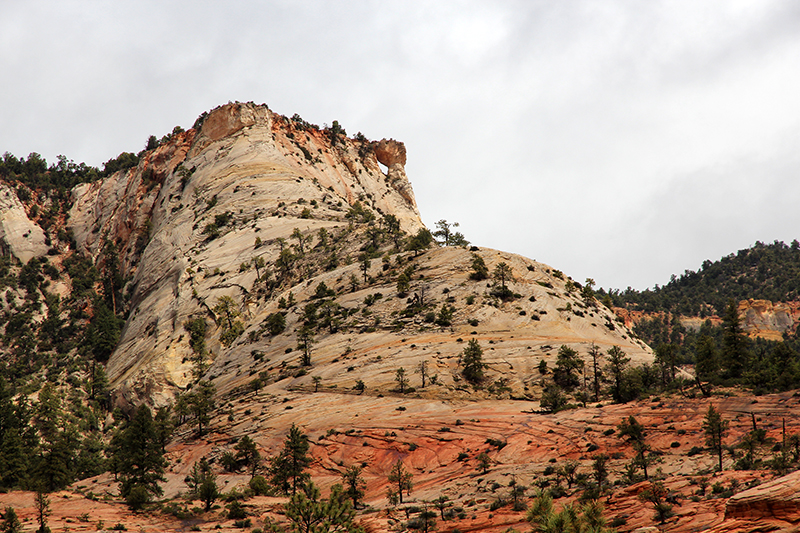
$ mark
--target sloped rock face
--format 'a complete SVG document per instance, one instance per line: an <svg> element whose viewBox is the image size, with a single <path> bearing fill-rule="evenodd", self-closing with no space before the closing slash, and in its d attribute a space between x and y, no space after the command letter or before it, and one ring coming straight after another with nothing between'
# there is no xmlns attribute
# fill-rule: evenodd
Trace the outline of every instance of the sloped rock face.
<svg viewBox="0 0 800 533"><path fill-rule="evenodd" d="M776 520L793 523L800 522L800 472L795 472L734 495L728 500L725 510L725 518L759 522Z"/></svg>
<svg viewBox="0 0 800 533"><path fill-rule="evenodd" d="M765 338L772 340L781 340L783 333L794 329L800 316L800 302L779 302L775 303L765 300L755 300L751 299L739 302L738 311L742 321L742 328L749 336Z"/></svg>
<svg viewBox="0 0 800 533"><path fill-rule="evenodd" d="M0 183L0 251L11 254L25 264L32 258L44 256L48 249L45 239L44 230L28 218L23 205L18 198L15 191L5 184Z"/></svg>
<svg viewBox="0 0 800 533"><path fill-rule="evenodd" d="M405 365L409 372L426 359L441 381L427 393L434 397L473 397L477 393L459 382L457 362L465 337L472 335L486 345L489 374L509 394L533 397L540 386L536 366L542 360L554 363L559 344L568 344L584 354L593 342L603 350L620 345L636 363L653 360L650 349L641 343L602 306L586 307L561 273L522 257L490 250L478 251L490 269L505 261L517 276L510 286L519 295L506 303L491 295L491 281L470 281L471 254L463 249L434 249L418 256L397 251L389 238L374 237L391 215L405 234L414 234L423 227L404 168L406 156L402 142L349 139L338 131L317 129L296 117L289 119L253 104L229 104L210 112L199 131L189 130L145 155L138 167L74 189L70 222L79 250L97 257L110 241L119 251L124 276L131 278L125 290L129 313L119 344L106 368L121 405L147 400L162 405L195 379L186 321L202 317L209 325L206 379L213 379L221 394L247 385L255 373L299 375L284 385L310 387L311 376L297 370L298 331L314 319L317 287L323 282L330 292L322 312L336 313L329 328L316 328L312 360L323 378L342 387L354 386L354 369L371 390L390 392L398 366ZM232 297L243 331L231 342L223 342L224 323L213 310L221 297ZM285 315L286 332L269 335L265 321L275 312ZM413 272L408 295L397 295L396 281L401 271ZM372 241L382 247L370 262L360 259ZM452 306L452 320L442 321L435 317ZM382 173L379 162L388 165L388 174ZM415 305L424 311L407 313Z"/></svg>
<svg viewBox="0 0 800 533"><path fill-rule="evenodd" d="M127 288L131 310L118 347L107 365L110 378L129 398L150 397L157 402L171 396L171 386L185 386L190 378L189 352L187 342L179 343L184 334L183 324L194 312L207 316L217 297L231 294L238 302L247 297L256 275L254 271L239 274L239 266L257 256L271 264L280 253L279 239L289 239L295 227L307 234L348 225L348 208L359 201L370 211L394 215L405 232L415 232L423 226L405 175L390 180L380 169L368 142L352 140L297 123L253 104L230 104L210 112L199 132L184 132L145 156L138 166L95 183L80 185L74 190L70 222L79 250L97 258L108 240L118 245L124 275L132 277ZM211 239L207 230L219 215L227 220L219 238ZM264 244L256 251L256 236Z"/></svg>
<svg viewBox="0 0 800 533"><path fill-rule="evenodd" d="M787 302L773 302L766 300L749 299L738 302L738 309L742 330L751 337L757 337L770 340L781 341L784 333L794 331L800 323L800 302L795 301ZM664 313L655 314L621 308L614 308L615 313L623 320L626 326L631 327L639 321L657 316L664 318ZM680 322L687 329L698 330L706 321L710 321L713 325L718 326L723 322L719 316L713 315L706 317L694 317L680 316Z"/></svg>

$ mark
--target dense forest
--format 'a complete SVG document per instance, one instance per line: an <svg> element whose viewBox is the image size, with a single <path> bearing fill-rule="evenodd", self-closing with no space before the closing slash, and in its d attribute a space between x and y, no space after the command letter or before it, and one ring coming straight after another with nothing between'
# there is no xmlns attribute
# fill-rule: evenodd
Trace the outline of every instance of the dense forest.
<svg viewBox="0 0 800 533"><path fill-rule="evenodd" d="M6 152L0 159L0 179L11 187L25 206L28 216L44 230L46 244L50 247L46 256L33 258L24 265L11 255L0 256L0 362L0 490L24 488L48 492L63 488L73 481L108 470L111 440L119 423L127 418L121 413L110 417L110 393L103 365L117 341L124 311L109 304L114 290L119 291L121 281L113 250L109 249L96 261L77 253L72 235L66 225L72 186L101 178L106 173L83 163L77 164L62 156L50 166L39 154L33 153L26 158L18 158ZM70 288L66 293L53 288L57 285Z"/></svg>
<svg viewBox="0 0 800 533"><path fill-rule="evenodd" d="M624 291L598 289L598 296L608 305L651 313L666 312L687 316L721 315L730 300L761 299L777 302L791 301L800 298L800 243L795 239L789 246L779 240L767 245L758 241L754 246L731 254L715 262L705 260L698 271L687 270L680 276L673 275L668 284L641 291L629 288Z"/></svg>
<svg viewBox="0 0 800 533"><path fill-rule="evenodd" d="M760 393L793 389L800 380L800 338L796 331L786 331L781 341L771 341L759 338L749 338L743 333L737 311L738 302L747 299L763 299L779 303L800 299L800 243L795 239L790 245L777 241L770 244L759 243L713 262L706 260L698 272L687 271L679 277L674 275L668 284L643 291L629 289L623 291L599 289L596 294L606 305L649 314L634 325L633 331L656 352L655 374L659 377L650 381L659 386L668 385L677 375L673 369L681 365L694 365L698 385L706 382L705 394L710 386L744 386ZM686 316L721 317L723 323L715 326L709 318L697 329L685 328L680 319Z"/></svg>

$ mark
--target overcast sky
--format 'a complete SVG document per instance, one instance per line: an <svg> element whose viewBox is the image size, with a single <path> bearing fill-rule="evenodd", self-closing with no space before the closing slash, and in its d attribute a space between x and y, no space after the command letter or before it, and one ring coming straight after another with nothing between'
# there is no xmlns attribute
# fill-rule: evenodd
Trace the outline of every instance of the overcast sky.
<svg viewBox="0 0 800 533"><path fill-rule="evenodd" d="M464 235L475 244L515 252L546 263L581 281L590 276L603 288L645 288L667 283L670 276L756 243L800 239L800 1L713 1L595 0L577 1L246 1L0 0L0 149L22 157L35 150L53 162L57 154L98 166L123 151L140 151L149 135L163 136L178 125L188 129L201 112L230 101L253 101L321 125L337 119L349 133L404 141L408 151L407 170L425 223L432 228L437 220L459 221Z"/></svg>

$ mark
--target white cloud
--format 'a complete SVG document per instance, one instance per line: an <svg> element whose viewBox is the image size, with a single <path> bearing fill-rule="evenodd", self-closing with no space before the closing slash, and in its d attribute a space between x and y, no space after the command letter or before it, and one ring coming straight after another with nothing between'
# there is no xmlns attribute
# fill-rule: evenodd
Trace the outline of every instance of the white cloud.
<svg viewBox="0 0 800 533"><path fill-rule="evenodd" d="M360 2L142 2L38 1L6 2L0 24L0 148L22 156L35 149L52 161L59 152L96 165L122 151L139 150L149 134L162 135L177 125L189 127L200 112L231 100L266 102L275 110L322 124L338 119L349 132L404 140L409 151L408 171L425 220L458 219L465 234L477 244L516 251L551 264L578 279L591 276L604 286L643 288L668 281L669 274L698 267L698 257L714 259L758 240L791 239L797 221L790 209L771 209L794 198L800 162L794 157L800 112L800 35L796 31L800 10L795 3L690 1L664 2L603 1L551 2L510 1Z"/></svg>

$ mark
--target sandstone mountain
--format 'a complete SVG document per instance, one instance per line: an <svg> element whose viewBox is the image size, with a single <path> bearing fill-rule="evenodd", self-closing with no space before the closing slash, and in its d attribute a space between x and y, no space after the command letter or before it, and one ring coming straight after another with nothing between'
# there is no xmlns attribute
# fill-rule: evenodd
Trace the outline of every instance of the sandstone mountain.
<svg viewBox="0 0 800 533"><path fill-rule="evenodd" d="M248 487L249 474L225 471L220 465L242 437L251 437L264 457L275 457L294 424L310 437L311 478L327 492L349 465L362 465L367 505L358 520L368 531L404 530L420 507L445 496L451 507L439 530L500 531L528 529L525 515L507 502L514 488L554 488L558 504L577 501L582 491L562 474L567 466L589 487L599 453L607 460L606 518L623 532L654 524L653 507L640 498L654 480L662 480L676 514L659 527L670 531L787 529L796 522L795 474L768 481L773 460L800 464L796 447L792 461L787 443L798 442L797 396L790 392L754 398L721 388L711 400L681 379L662 387L663 396L623 404L591 397L592 351L598 354L603 388L613 385L607 353L617 346L632 360L632 380L667 381L668 365L652 366L654 351L632 332L640 311L619 308L618 316L586 287L555 268L520 256L488 248L430 244L405 168L407 153L401 141L349 137L337 122L325 128L274 113L264 105L234 103L204 113L192 129L175 131L136 156L123 154L104 173L48 196L23 183L0 183L0 281L3 358L14 362L13 372L33 372L31 379L21 381L17 392L37 402L43 380L59 381L62 396L78 403L76 389L94 389L94 359L105 361L118 418L138 405L167 406L205 382L213 383L217 401L204 434L181 422L168 444L164 513L132 514L118 500L118 484L111 473L86 476L54 499L53 526L82 532L104 529L97 520L147 531L211 529L236 532L242 528L220 508L205 512L184 501L187 476L200 458L208 459L222 489L234 496ZM576 351L583 365L571 410L544 414L539 403L563 345ZM750 300L737 309L748 328L781 333L791 328L799 313L793 305ZM716 458L704 448L703 416L713 403L731 423L724 473L713 473ZM620 422L633 415L643 424L651 453L651 480L641 478L633 447L618 432ZM396 507L386 497L387 474L399 459L414 476L414 494L406 507ZM245 504L257 527L285 519L285 498L258 496ZM485 379L471 384L464 375L464 352L473 340L482 348ZM0 506L14 505L23 519L36 520L32 493L0 494ZM763 433L755 451L758 467L734 472L757 426ZM109 406L91 424L99 439L110 440L114 422ZM32 361L31 353L47 354L45 363ZM691 366L673 371L691 378ZM119 335L103 336L103 327ZM69 358L80 352L80 365Z"/></svg>
<svg viewBox="0 0 800 533"><path fill-rule="evenodd" d="M580 298L565 291L566 277L546 266L514 255L484 249L477 252L491 269L502 260L511 265L515 279L510 286L522 296L507 304L489 296L486 282L469 282L471 253L459 248L437 249L413 258L411 252L395 252L391 238L377 244L385 261L374 260L364 274L357 258L371 238L369 230L391 214L404 232L411 235L424 228L404 168L406 154L403 144L392 140L371 143L362 137L350 138L332 129L320 131L298 118L288 119L254 104L230 104L211 111L198 130L185 131L146 155L138 166L96 182L75 187L69 221L79 251L97 258L108 240L117 244L123 276L128 279L129 316L106 370L120 398L135 404L146 398L162 405L192 380L192 353L184 324L193 317L208 319L209 374L224 392L249 380L253 369L288 372L299 356L286 350L296 345L304 306L311 301L320 282L337 295L332 302L346 310L338 333L317 332L313 350L314 367L331 386L348 387L361 378L372 391L391 389L397 367L412 368L429 358L442 391L426 393L449 397L459 385L451 380L461 341L473 335L483 342L496 342L488 359L498 376L508 376L513 395L527 394L540 358L553 360L558 345L569 344L584 352L592 341L604 349L617 344L638 362L650 359L649 348L635 341L607 308L595 307L582 312ZM420 317L401 318L407 298L397 298L396 276L410 264L416 268L409 294L424 298L426 310L439 311L443 304L456 308L451 327L438 327ZM218 340L223 329L213 309L221 296L232 297L244 331L227 347ZM264 333L264 321L290 293L296 304L286 309L287 332L273 337ZM293 265L281 266L281 251L293 249ZM285 382L285 386L309 386L309 376ZM363 304L368 295L384 295L373 305ZM263 280L265 273L282 281L270 284ZM471 295L477 301L469 306L463 302Z"/></svg>

